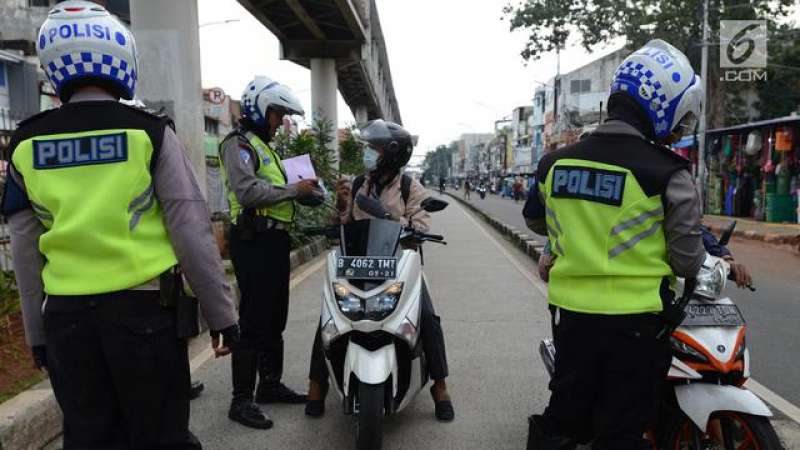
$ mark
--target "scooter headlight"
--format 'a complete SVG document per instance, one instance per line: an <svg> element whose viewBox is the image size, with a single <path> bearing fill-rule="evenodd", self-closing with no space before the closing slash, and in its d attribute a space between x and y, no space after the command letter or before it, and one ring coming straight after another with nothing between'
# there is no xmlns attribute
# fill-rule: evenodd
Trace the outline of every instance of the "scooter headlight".
<svg viewBox="0 0 800 450"><path fill-rule="evenodd" d="M351 320L355 321L366 320L379 321L389 316L395 309L401 296L403 288L403 282L397 282L392 284L382 292L374 296L364 299L361 298L352 293L347 287L339 283L333 283L333 291L340 309L343 314Z"/></svg>
<svg viewBox="0 0 800 450"><path fill-rule="evenodd" d="M340 310L348 319L355 321L363 320L364 316L364 307L360 298L351 293L349 289L343 285L338 283L333 283L333 291Z"/></svg>
<svg viewBox="0 0 800 450"><path fill-rule="evenodd" d="M379 294L366 299L365 302L366 318L369 320L379 321L387 317L393 312L397 305L401 296L403 288L403 282L398 282L391 285L385 290Z"/></svg>
<svg viewBox="0 0 800 450"><path fill-rule="evenodd" d="M671 335L670 339L673 350L677 352L679 356L683 356L688 357L697 361L704 362L709 362L705 355L695 349L686 343L678 339Z"/></svg>
<svg viewBox="0 0 800 450"><path fill-rule="evenodd" d="M697 284L695 294L711 300L716 300L719 296L723 287L725 278L724 270L721 264L717 263L712 267L703 266L697 276Z"/></svg>

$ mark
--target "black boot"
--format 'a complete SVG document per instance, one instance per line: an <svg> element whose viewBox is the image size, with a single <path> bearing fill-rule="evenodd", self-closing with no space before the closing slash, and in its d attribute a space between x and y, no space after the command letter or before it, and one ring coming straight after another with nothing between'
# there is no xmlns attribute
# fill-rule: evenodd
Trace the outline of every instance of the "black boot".
<svg viewBox="0 0 800 450"><path fill-rule="evenodd" d="M190 397L189 395L190 400L194 400L200 396L204 389L204 384L201 382L191 382L190 389Z"/></svg>
<svg viewBox="0 0 800 450"><path fill-rule="evenodd" d="M329 383L319 383L311 380L309 394L317 391L313 389L317 389L319 393L319 399L312 400L308 400L305 407L305 414L310 417L317 418L322 417L325 412L325 401L329 388ZM317 386L312 386L314 384Z"/></svg>
<svg viewBox="0 0 800 450"><path fill-rule="evenodd" d="M307 395L295 392L286 386L281 382L283 367L283 342L282 340L271 349L271 351L260 354L258 367L259 381L255 399L256 403L263 404L275 403L298 404L302 404L306 403Z"/></svg>
<svg viewBox="0 0 800 450"><path fill-rule="evenodd" d="M538 422L542 420L542 416L533 415L528 418L529 424L529 431L526 450L575 450L577 445L575 441L566 437L548 434Z"/></svg>
<svg viewBox="0 0 800 450"><path fill-rule="evenodd" d="M229 418L250 428L263 429L270 429L273 425L272 419L253 402L253 392L255 387L258 359L257 352L249 350L238 350L233 352L232 359L233 398L229 412Z"/></svg>

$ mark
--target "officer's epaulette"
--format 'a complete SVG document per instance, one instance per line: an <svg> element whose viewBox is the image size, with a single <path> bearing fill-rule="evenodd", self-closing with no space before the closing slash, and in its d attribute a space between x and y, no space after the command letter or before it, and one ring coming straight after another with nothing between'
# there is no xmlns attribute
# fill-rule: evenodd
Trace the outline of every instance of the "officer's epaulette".
<svg viewBox="0 0 800 450"><path fill-rule="evenodd" d="M52 108L35 114L17 123L17 128L19 129L27 126L41 119L42 119L58 110L58 108Z"/></svg>
<svg viewBox="0 0 800 450"><path fill-rule="evenodd" d="M135 105L124 105L129 107L130 109L146 116L149 118L154 119L165 122L171 128L175 131L175 127L174 120L170 116L166 114L161 110L155 110L142 105L143 106Z"/></svg>
<svg viewBox="0 0 800 450"><path fill-rule="evenodd" d="M671 161L680 166L684 166L689 167L691 163L688 159L675 152L669 147L665 145L660 145L656 143L651 141L647 141L650 145L659 151L659 153L667 157Z"/></svg>

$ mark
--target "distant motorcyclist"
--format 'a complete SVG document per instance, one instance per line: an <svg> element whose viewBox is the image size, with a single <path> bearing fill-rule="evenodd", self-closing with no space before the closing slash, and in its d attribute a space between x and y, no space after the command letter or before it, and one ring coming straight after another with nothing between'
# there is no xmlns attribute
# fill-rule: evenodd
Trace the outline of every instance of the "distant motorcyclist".
<svg viewBox="0 0 800 450"><path fill-rule="evenodd" d="M422 201L428 196L424 188L415 180L402 172L402 168L407 164L412 154L413 146L411 134L399 125L378 119L367 123L361 130L359 137L367 146L364 153L364 164L368 174L355 179L352 183L343 179L337 185L337 206L340 223L373 218L368 213L362 210L355 204L354 199L361 195L378 201L388 211L391 220L396 220L419 231L428 231L430 216L421 206ZM420 335L428 366L429 376L435 381L430 391L435 405L435 415L439 421L450 421L454 419L454 410L445 380L448 374L444 337L440 317L435 313L427 287L423 287L420 322ZM319 327L313 345L309 377L310 383L306 415L318 418L324 414L324 401L329 385L329 375L324 357Z"/></svg>
<svg viewBox="0 0 800 450"><path fill-rule="evenodd" d="M674 276L695 277L705 257L700 230L701 205L687 162L665 146L693 130L703 93L700 83L684 54L662 40L655 40L628 56L614 73L608 104L609 119L582 141L545 155L539 164L537 174L539 195L531 196L532 207L527 216L529 227L539 234L548 235L556 262L549 272L549 301L553 315L553 333L557 355L550 402L543 414L530 417L528 449L563 449L594 439L593 448L621 450L648 448L642 435L656 413L660 386L670 364L669 339L657 337L665 324L659 314L675 298L670 286Z"/></svg>

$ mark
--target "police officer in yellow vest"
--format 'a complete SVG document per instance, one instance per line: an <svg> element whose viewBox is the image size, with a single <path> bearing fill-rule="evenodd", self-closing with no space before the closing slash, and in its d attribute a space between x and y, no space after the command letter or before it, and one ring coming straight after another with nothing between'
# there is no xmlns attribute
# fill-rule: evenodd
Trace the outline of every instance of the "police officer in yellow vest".
<svg viewBox="0 0 800 450"><path fill-rule="evenodd" d="M661 380L665 378L671 358L668 337L657 338L665 323L659 312L675 297L670 287L674 276L695 277L705 257L700 232L701 207L686 160L674 154L665 145L693 131L702 96L702 87L686 56L665 41L655 40L626 58L615 72L608 104L609 119L582 141L546 155L539 163L537 177L540 199L525 209L528 225L535 232L548 235L555 261L549 275L549 301L553 315L553 333L556 349L555 372L550 385L551 399L543 415L532 416L529 421L528 450L575 448L575 443L594 439L593 448L620 450L652 448L642 437L649 422L655 418Z"/></svg>
<svg viewBox="0 0 800 450"><path fill-rule="evenodd" d="M57 4L41 27L37 44L40 62L64 105L21 122L11 141L11 162L2 208L9 221L14 265L20 292L27 340L33 349L35 364L47 370L64 417L64 449L201 449L200 444L189 430L189 367L186 341L175 327L185 304L160 285L175 285L172 268L180 263L212 329L222 331L227 346L238 339L237 317L232 294L211 231L209 211L170 120L121 104L118 99L133 99L138 74L134 38L124 25L97 3L73 0ZM217 346L218 356L229 350Z"/></svg>
<svg viewBox="0 0 800 450"><path fill-rule="evenodd" d="M290 264L290 240L287 230L295 215L295 200L304 201L322 197L316 180L305 180L288 186L280 156L268 145L287 115L303 115L303 107L288 88L266 77L258 76L245 89L241 97L242 111L240 126L225 138L220 147L232 222L230 237L230 252L241 296L240 308L242 339L232 357L233 398L229 412L231 419L253 428L266 429L272 427L272 419L254 403L306 403L306 396L292 391L281 382L283 370L284 346L282 335L286 325L288 311ZM254 392L257 374L259 381L254 401Z"/></svg>

